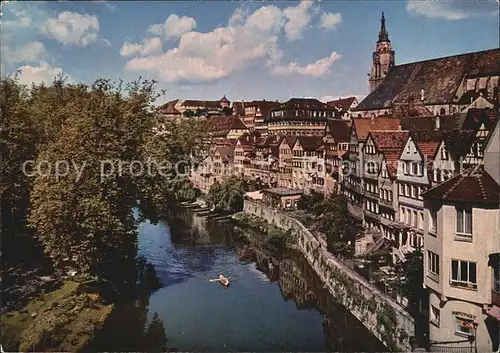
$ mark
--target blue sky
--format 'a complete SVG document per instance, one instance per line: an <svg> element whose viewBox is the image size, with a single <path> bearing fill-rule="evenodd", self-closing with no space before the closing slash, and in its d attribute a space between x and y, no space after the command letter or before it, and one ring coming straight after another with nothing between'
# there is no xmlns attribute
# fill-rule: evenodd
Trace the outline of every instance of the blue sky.
<svg viewBox="0 0 500 353"><path fill-rule="evenodd" d="M374 49L378 34L381 12L385 12L388 31L396 56L396 64L498 47L498 3L494 1L393 1L386 1L257 2L243 1L172 1L126 2L110 1L88 2L5 2L1 5L2 75L9 74L20 68L22 83L49 81L56 74L63 71L74 82L90 83L100 77L130 81L140 76L159 80L158 88L167 89L167 94L160 101L175 99L217 99L226 94L230 100L273 99L285 100L293 96L323 98L366 94L368 90L367 75L371 66L371 53Z"/></svg>

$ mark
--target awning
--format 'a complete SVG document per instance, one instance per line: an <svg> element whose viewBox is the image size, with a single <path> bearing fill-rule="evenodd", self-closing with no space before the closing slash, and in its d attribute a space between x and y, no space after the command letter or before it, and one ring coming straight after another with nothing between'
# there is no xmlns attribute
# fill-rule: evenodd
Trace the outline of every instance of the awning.
<svg viewBox="0 0 500 353"><path fill-rule="evenodd" d="M496 319L498 321L500 321L500 307L494 305L487 311L487 315L492 317Z"/></svg>

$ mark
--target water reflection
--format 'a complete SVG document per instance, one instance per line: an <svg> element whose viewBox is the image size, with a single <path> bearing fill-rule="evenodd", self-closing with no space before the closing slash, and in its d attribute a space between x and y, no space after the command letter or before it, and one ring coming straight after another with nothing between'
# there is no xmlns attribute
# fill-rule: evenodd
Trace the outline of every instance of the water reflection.
<svg viewBox="0 0 500 353"><path fill-rule="evenodd" d="M148 299L123 305L112 314L100 336L99 342L92 347L97 351L134 351L159 350L167 340L161 332L166 333L169 349L175 348L181 351L275 351L306 351L310 352L333 351L387 351L352 315L334 301L303 257L295 253L275 253L263 245L262 234L250 232L248 237L242 237L230 222L218 223L196 216L188 210L177 210L168 215L166 221L155 224L144 222L139 229L140 253L154 266L163 286ZM222 272L232 278L230 287L227 291L207 280L215 277Z"/></svg>
<svg viewBox="0 0 500 353"><path fill-rule="evenodd" d="M277 280L284 300L293 300L296 304L298 310L305 310L318 309L323 315L323 325L325 344L325 349L330 352L336 351L351 352L361 351L368 352L375 352L387 350L361 323L332 297L312 268L301 254L291 252L278 256L262 247L255 246L251 248L256 252L255 258L258 263L257 267L266 273L271 280Z"/></svg>

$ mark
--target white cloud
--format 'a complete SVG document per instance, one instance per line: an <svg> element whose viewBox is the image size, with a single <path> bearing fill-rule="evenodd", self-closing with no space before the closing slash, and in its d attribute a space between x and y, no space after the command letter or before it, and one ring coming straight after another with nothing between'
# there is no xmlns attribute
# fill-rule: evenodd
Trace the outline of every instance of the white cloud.
<svg viewBox="0 0 500 353"><path fill-rule="evenodd" d="M336 52L332 52L330 56L318 60L313 63L303 66L302 66L295 62L291 62L291 63L285 66L276 66L273 71L274 74L297 74L306 76L319 77L328 74L333 63L341 58L341 55Z"/></svg>
<svg viewBox="0 0 500 353"><path fill-rule="evenodd" d="M99 22L96 16L81 14L66 11L61 13L55 18L48 19L42 26L42 31L50 37L55 39L64 44L72 44L80 46L85 46L98 39Z"/></svg>
<svg viewBox="0 0 500 353"><path fill-rule="evenodd" d="M407 7L407 11L413 13L431 18L440 18L448 20L458 20L465 19L470 17L479 16L498 15L498 1L462 1L458 0L436 1L408 0Z"/></svg>
<svg viewBox="0 0 500 353"><path fill-rule="evenodd" d="M228 26L231 27L239 26L243 24L246 16L244 12L241 8L237 8L233 13L230 18L228 22Z"/></svg>
<svg viewBox="0 0 500 353"><path fill-rule="evenodd" d="M340 13L322 13L320 22L319 27L325 29L332 29L336 27L341 21L342 18Z"/></svg>
<svg viewBox="0 0 500 353"><path fill-rule="evenodd" d="M278 35L282 25L282 17L281 10L274 6L264 6L255 11L244 21L240 18L241 25L231 24L235 27L222 27L206 33L190 32L183 34L180 38L178 46L162 54L139 58L134 58L126 64L126 69L132 71L146 71L153 74L165 82L204 82L219 79L225 77L257 60L265 60L268 65L281 58L282 54L277 45Z"/></svg>
<svg viewBox="0 0 500 353"><path fill-rule="evenodd" d="M192 30L197 26L196 22L193 18L185 16L181 17L175 14L171 14L166 20L164 24L154 24L149 27L150 32L156 35L163 36L168 39L169 38L174 38L179 37L188 32Z"/></svg>
<svg viewBox="0 0 500 353"><path fill-rule="evenodd" d="M41 62L39 66L32 66L26 65L19 68L19 83L26 85L30 85L33 83L37 84L44 83L49 84L53 81L56 76L63 73L63 70L59 67L53 67L45 62ZM71 78L68 77L68 80L65 82L71 82Z"/></svg>
<svg viewBox="0 0 500 353"><path fill-rule="evenodd" d="M201 83L225 78L255 62L261 62L274 73L295 73L317 77L328 73L330 66L340 57L336 52L328 57L303 67L293 62L286 66L279 66L284 54L278 46L278 36L283 33L290 40L298 39L309 25L313 16L319 14L318 8L313 6L313 1L303 1L297 6L281 10L273 5L263 6L248 14L242 9L236 10L228 20L228 26L217 28L205 33L189 30L197 25L194 21L188 26L189 20L170 15L165 24L149 26L149 31L167 38L177 34L179 38L178 45L165 52L148 55L143 49L145 44L126 43L121 51L121 55L134 55L124 68L129 71L141 71L154 76L167 83ZM173 23L185 23L174 31ZM328 25L332 26L333 19L329 19ZM172 17L175 21L169 22Z"/></svg>
<svg viewBox="0 0 500 353"><path fill-rule="evenodd" d="M13 49L9 46L4 43L2 47L3 60L10 64L25 62L31 62L38 61L45 53L45 48L44 44L38 41L34 41L26 44L20 47Z"/></svg>
<svg viewBox="0 0 500 353"><path fill-rule="evenodd" d="M158 53L162 51L162 40L158 37L154 37L149 39L143 40L142 44L137 43L133 43L126 41L122 46L120 50L120 55L124 56L128 56L136 54L143 56Z"/></svg>
<svg viewBox="0 0 500 353"><path fill-rule="evenodd" d="M287 39L291 41L296 40L302 38L302 33L308 26L314 14L318 13L318 8L313 7L313 1L309 0L303 0L300 4L295 7L288 7L283 10L283 14L286 19L286 23L284 27L285 35Z"/></svg>
<svg viewBox="0 0 500 353"><path fill-rule="evenodd" d="M101 37L100 41L104 46L109 48L110 47L112 46L111 42L108 39L102 38Z"/></svg>

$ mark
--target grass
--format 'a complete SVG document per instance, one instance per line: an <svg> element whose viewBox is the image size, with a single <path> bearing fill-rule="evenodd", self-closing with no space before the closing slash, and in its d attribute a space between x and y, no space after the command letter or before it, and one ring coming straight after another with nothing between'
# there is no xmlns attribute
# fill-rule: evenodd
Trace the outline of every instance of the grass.
<svg viewBox="0 0 500 353"><path fill-rule="evenodd" d="M80 286L77 282L67 281L60 288L33 299L22 309L4 314L1 319L1 339L4 351L44 351L48 350L65 351L81 351L93 337L95 329L100 327L113 309L113 305L105 305L98 294L82 291Z"/></svg>

